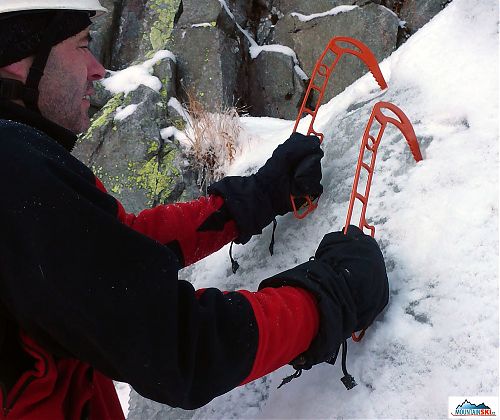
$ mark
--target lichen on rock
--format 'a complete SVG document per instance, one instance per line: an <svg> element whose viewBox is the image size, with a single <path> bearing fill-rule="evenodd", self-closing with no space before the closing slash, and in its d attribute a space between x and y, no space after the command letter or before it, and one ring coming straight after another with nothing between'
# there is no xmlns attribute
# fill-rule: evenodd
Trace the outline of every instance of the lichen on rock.
<svg viewBox="0 0 500 420"><path fill-rule="evenodd" d="M149 33L144 33L144 40L149 41L151 50L146 55L147 58L151 57L156 52L165 48L169 41L174 27L175 18L179 9L180 4L180 0L149 0L147 4L149 27L150 28Z"/></svg>
<svg viewBox="0 0 500 420"><path fill-rule="evenodd" d="M82 141L87 140L92 137L94 131L102 127L111 121L114 114L119 107L125 105L125 99L123 93L118 93L111 98L98 113L97 112L91 120L91 124L89 128L86 133L82 137Z"/></svg>
<svg viewBox="0 0 500 420"><path fill-rule="evenodd" d="M177 179L180 175L180 171L175 165L175 160L177 152L173 147L165 154L155 140L149 150L150 157L141 162L134 162L129 165L129 172L127 182L127 187L134 188L140 188L145 190L148 200L148 206L165 203L169 201L170 195L175 188L177 183Z"/></svg>

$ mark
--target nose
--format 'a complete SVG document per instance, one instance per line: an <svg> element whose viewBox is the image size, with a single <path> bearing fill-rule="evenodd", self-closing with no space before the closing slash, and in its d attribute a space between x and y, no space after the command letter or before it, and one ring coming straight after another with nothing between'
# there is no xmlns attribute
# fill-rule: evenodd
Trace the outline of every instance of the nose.
<svg viewBox="0 0 500 420"><path fill-rule="evenodd" d="M103 79L106 73L105 69L102 65L92 53L90 53L89 56L89 61L87 67L88 71L88 75L87 79L90 81L94 81Z"/></svg>

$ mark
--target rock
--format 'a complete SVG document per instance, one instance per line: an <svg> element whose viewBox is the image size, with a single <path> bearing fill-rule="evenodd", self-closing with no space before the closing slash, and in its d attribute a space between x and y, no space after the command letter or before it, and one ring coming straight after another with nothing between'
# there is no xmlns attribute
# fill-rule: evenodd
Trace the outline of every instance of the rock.
<svg viewBox="0 0 500 420"><path fill-rule="evenodd" d="M246 20L246 2L242 0L227 0L228 12L218 0L206 0L200 1L184 0L182 12L173 33L169 47L174 53L178 60L178 90L180 99L188 103L188 96L192 95L210 111L215 111L235 105L238 96L237 91L237 79L242 63L243 47L241 40L242 35L236 24L243 25Z"/></svg>
<svg viewBox="0 0 500 420"><path fill-rule="evenodd" d="M402 20L406 22L406 26L412 35L414 33L423 26L445 7L445 5L449 2L441 0L405 0L401 7L399 15Z"/></svg>
<svg viewBox="0 0 500 420"><path fill-rule="evenodd" d="M160 49L165 49L171 36L172 30L181 10L182 0L124 0L119 27L119 31L113 46L111 65L112 70L122 69L134 62L151 56Z"/></svg>
<svg viewBox="0 0 500 420"><path fill-rule="evenodd" d="M112 98L99 113L94 116L91 129L79 141L74 152L75 156L94 170L95 174L102 180L109 192L120 200L128 211L136 213L147 207L179 200L185 188L182 173L186 168L178 143L160 138L160 129L167 126L165 106L161 94L145 86L140 87L126 96L119 94ZM121 121L115 119L117 111L131 105L137 105L136 112Z"/></svg>
<svg viewBox="0 0 500 420"><path fill-rule="evenodd" d="M108 13L93 19L93 23L91 29L90 34L92 38L91 42L89 43L89 47L92 52L105 67L109 67L111 60L111 54L114 26L116 13L115 13L120 6L121 0L103 0L102 5L108 9Z"/></svg>
<svg viewBox="0 0 500 420"><path fill-rule="evenodd" d="M286 45L292 48L297 54L301 66L305 73L310 76L316 62L321 55L331 38L337 36L348 36L359 40L367 45L372 51L379 62L388 56L395 50L399 23L397 16L386 8L370 3L363 7L359 7L348 12L314 19L307 22L301 22L295 17L288 15L277 23L274 39L274 43ZM323 102L327 102L368 71L365 65L358 58L351 55L347 55L342 57L335 69L325 94Z"/></svg>
<svg viewBox="0 0 500 420"><path fill-rule="evenodd" d="M293 58L283 54L263 51L249 64L248 73L249 93L247 99L248 110L251 115L256 116L268 116L287 119L295 119L301 104L302 94L305 88L303 81L299 78L297 74L294 70Z"/></svg>
<svg viewBox="0 0 500 420"><path fill-rule="evenodd" d="M144 16L144 0L123 0L123 5L121 13L118 32L112 48L112 57L110 67L113 70L119 70L124 68L136 60L138 51L138 41L141 37L142 26L141 22Z"/></svg>
<svg viewBox="0 0 500 420"><path fill-rule="evenodd" d="M154 66L153 71L153 75L157 77L162 83L162 88L160 92L166 104L171 97L176 97L177 95L176 80L177 82L177 66L175 62L169 58L167 58L160 61Z"/></svg>
<svg viewBox="0 0 500 420"><path fill-rule="evenodd" d="M176 22L178 21L182 8L183 0L147 0L145 10L145 14L143 24L143 38L139 45L139 57L151 58L157 50L167 49L172 36L172 32Z"/></svg>
<svg viewBox="0 0 500 420"><path fill-rule="evenodd" d="M178 93L180 97L186 100L186 91L190 91L194 96L210 110L214 111L235 105L236 79L241 63L241 48L238 41L229 37L215 25L209 24L208 26L198 27L176 28L173 32L173 36L171 44L171 49L177 57L177 67L179 84L182 91Z"/></svg>
<svg viewBox="0 0 500 420"><path fill-rule="evenodd" d="M182 12L176 27L185 29L194 26L206 24L216 25L223 30L229 35L234 36L236 29L235 22L240 25L245 26L249 9L247 2L244 0L224 0L230 13L224 8L219 0L183 0L183 5Z"/></svg>
<svg viewBox="0 0 500 420"><path fill-rule="evenodd" d="M306 87L295 71L293 58L277 52L263 52L252 61L249 54L249 42L241 32L241 27L254 37L259 45L280 44L295 50L301 68L310 76L314 66L330 39L335 36L350 36L367 44L379 61L391 54L402 39L419 28L437 13L449 0L271 0L225 0L229 13L218 0L102 0L112 12L96 23L99 34L94 35L93 50L104 63L109 62L112 69L120 69L148 58L160 49L170 49L176 56L177 62L165 59L154 66L154 73L162 82L163 88L159 93L143 86L125 97L118 95L110 99L108 92L96 85L96 95L92 98L93 126L77 147L76 154L96 170L110 190L133 212L160 203L197 197L195 173L186 166L178 144L172 139L162 139L158 132L163 128L173 124L182 129L182 119L166 106L169 98L176 97L186 102L188 89L208 111L217 111L234 105L240 98L252 115L295 119ZM365 65L354 56L345 55L337 66L324 98L325 103L368 71ZM342 4L359 6L348 12L316 18L305 22L290 14L294 12L308 16L329 11ZM114 121L117 109L137 104L136 113L121 121ZM408 30L399 28L399 19L407 21Z"/></svg>
<svg viewBox="0 0 500 420"><path fill-rule="evenodd" d="M181 27L187 27L194 24L211 23L211 22L215 23L218 19L223 10L221 3L217 0L183 0L183 9L179 19L178 24Z"/></svg>
<svg viewBox="0 0 500 420"><path fill-rule="evenodd" d="M103 108L106 104L112 97L113 96L110 92L106 90L102 84L98 81L94 83L94 87L95 93L90 97L92 107L99 109Z"/></svg>

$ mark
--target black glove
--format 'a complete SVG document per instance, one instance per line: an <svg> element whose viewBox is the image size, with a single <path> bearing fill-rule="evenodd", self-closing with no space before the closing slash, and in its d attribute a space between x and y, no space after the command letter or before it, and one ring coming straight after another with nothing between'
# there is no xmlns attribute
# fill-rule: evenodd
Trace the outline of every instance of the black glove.
<svg viewBox="0 0 500 420"><path fill-rule="evenodd" d="M222 196L231 216L236 222L240 234L235 243L246 243L252 235L261 233L263 228L269 224L277 215L283 215L292 210L290 195L299 196L307 195L317 197L324 191L320 182L322 177L320 161L324 154L321 148L319 139L314 136L305 136L299 133L294 133L289 139L275 149L272 156L256 174L246 177L226 177L209 187L208 193Z"/></svg>
<svg viewBox="0 0 500 420"><path fill-rule="evenodd" d="M388 281L383 256L375 240L354 226L349 226L347 236L340 232L328 233L321 242L313 259L292 269L276 275L262 282L258 288L289 286L301 287L311 292L317 298L320 315L320 325L318 333L308 350L291 362L296 369L307 369L316 364L334 359L342 342L354 332L368 327L388 303Z"/></svg>

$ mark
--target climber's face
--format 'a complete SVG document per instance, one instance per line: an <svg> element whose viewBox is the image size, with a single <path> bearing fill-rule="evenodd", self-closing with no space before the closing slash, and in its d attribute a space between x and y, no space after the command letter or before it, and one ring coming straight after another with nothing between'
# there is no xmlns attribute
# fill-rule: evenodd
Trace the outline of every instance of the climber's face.
<svg viewBox="0 0 500 420"><path fill-rule="evenodd" d="M39 89L40 94L38 103L41 114L46 118L76 134L84 132L89 128L90 122L88 112L90 105L90 95L94 94L93 82L104 77L106 71L90 51L88 47L90 39L89 27L76 35L67 39L53 47L40 82Z"/></svg>

